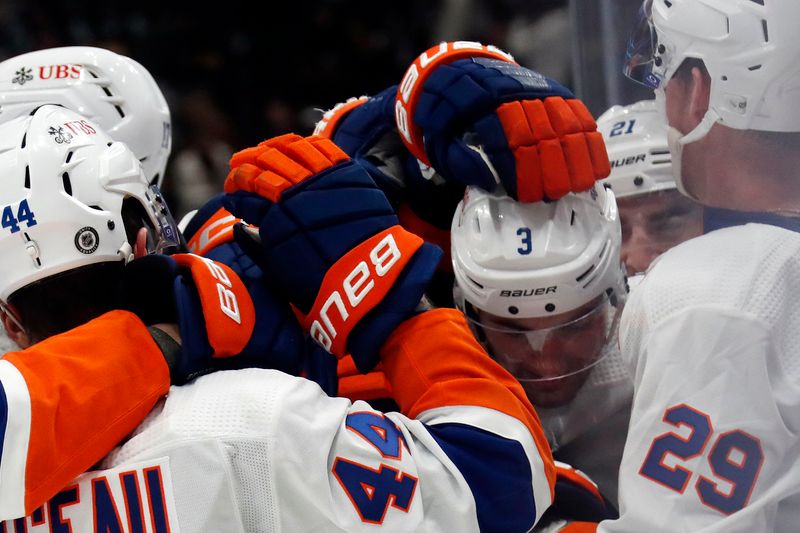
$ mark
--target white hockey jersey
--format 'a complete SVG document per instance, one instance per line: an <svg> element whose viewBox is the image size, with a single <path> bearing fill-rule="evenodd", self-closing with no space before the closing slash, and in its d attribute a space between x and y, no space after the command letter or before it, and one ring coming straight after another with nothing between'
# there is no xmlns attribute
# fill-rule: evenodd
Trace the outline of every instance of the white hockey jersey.
<svg viewBox="0 0 800 533"><path fill-rule="evenodd" d="M599 531L611 533L671 532L711 533L760 532L795 533L800 530L800 297L800 234L770 226L751 224L717 231L679 245L661 256L631 296L623 313L620 334L621 348L633 371L635 390L630 426L620 472L620 520L600 524Z"/></svg>
<svg viewBox="0 0 800 533"><path fill-rule="evenodd" d="M214 373L172 390L125 443L104 458L99 469L81 476L26 518L4 523L5 532L71 531L169 532L229 532L448 531L528 531L552 500L553 465L538 420L515 381L481 351L460 314L453 310L435 310L405 321L383 346L383 364L403 413L382 414L364 403L326 396L314 382L270 370L252 369Z"/></svg>

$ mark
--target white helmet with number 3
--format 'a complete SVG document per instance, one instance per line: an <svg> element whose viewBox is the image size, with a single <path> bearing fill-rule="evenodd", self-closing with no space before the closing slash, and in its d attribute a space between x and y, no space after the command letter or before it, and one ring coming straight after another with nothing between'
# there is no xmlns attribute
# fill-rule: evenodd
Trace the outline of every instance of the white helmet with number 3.
<svg viewBox="0 0 800 533"><path fill-rule="evenodd" d="M653 100L645 100L626 106L612 106L597 119L598 130L603 135L611 164L611 175L602 182L611 187L617 199L677 188L672 173L671 156L667 140L667 127Z"/></svg>
<svg viewBox="0 0 800 533"><path fill-rule="evenodd" d="M146 227L152 242L151 251L160 251L179 244L180 238L175 225L156 187L149 184L136 157L125 144L114 141L96 125L75 112L56 105L44 105L28 116L20 117L0 125L0 170L3 180L0 192L0 300L5 303L14 291L44 278L86 265L131 259L135 237L144 238L139 228Z"/></svg>
<svg viewBox="0 0 800 533"><path fill-rule="evenodd" d="M141 162L148 181L160 186L171 149L171 125L169 108L161 91L150 73L139 63L125 56L100 48L75 46L40 50L13 57L0 63L0 123L29 113L38 105L50 103L62 105L77 112L100 126L115 140L125 142Z"/></svg>
<svg viewBox="0 0 800 533"><path fill-rule="evenodd" d="M458 207L452 225L452 260L457 286L456 301L463 309L465 302L499 317L514 318L546 317L572 311L603 295L608 295L613 304L626 295L624 274L620 261L621 230L614 194L598 184L588 192L568 195L556 202L520 203L507 196L502 190L491 193L470 186Z"/></svg>

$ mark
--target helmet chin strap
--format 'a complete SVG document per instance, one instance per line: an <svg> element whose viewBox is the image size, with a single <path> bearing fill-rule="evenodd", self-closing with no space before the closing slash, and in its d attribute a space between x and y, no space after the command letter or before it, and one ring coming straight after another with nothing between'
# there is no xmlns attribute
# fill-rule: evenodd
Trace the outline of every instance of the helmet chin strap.
<svg viewBox="0 0 800 533"><path fill-rule="evenodd" d="M684 195L698 202L702 203L698 198L687 189L686 184L683 178L682 165L682 155L684 146L690 143L695 142L705 137L709 132L715 123L719 121L720 117L714 110L709 109L700 123L691 131L685 135L674 127L668 126L667 138L672 158L672 173L678 190Z"/></svg>

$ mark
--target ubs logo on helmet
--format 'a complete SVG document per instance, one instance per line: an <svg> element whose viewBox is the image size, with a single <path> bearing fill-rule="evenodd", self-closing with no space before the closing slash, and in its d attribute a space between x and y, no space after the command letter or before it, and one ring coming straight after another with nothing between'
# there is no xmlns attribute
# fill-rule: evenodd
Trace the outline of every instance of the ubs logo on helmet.
<svg viewBox="0 0 800 533"><path fill-rule="evenodd" d="M95 252L99 245L99 235L95 229L87 226L82 228L76 233L74 241L75 245L79 252L89 255Z"/></svg>

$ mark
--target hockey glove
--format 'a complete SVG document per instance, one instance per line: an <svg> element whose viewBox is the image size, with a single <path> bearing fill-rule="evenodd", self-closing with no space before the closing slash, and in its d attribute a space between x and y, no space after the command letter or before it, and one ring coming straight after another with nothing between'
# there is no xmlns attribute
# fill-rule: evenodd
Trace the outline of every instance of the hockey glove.
<svg viewBox="0 0 800 533"><path fill-rule="evenodd" d="M138 315L145 324L178 323L182 345L169 363L173 382L179 384L215 370L252 367L272 368L297 374L302 364L303 353L303 335L288 305L271 295L261 283L248 286L226 265L192 254L177 254L172 256L150 255L131 261L124 269L122 288L124 307Z"/></svg>
<svg viewBox="0 0 800 533"><path fill-rule="evenodd" d="M238 240L263 268L268 280L284 292L299 314L304 327L319 344L339 358L350 352L359 369L366 372L376 364L380 346L397 325L414 313L441 256L440 250L401 228L388 200L361 166L353 161L330 140L314 136L305 138L295 135L283 135L237 153L231 160L231 170L225 184L228 210L259 229L237 227ZM261 241L257 248L253 246L253 237Z"/></svg>
<svg viewBox="0 0 800 533"><path fill-rule="evenodd" d="M582 522L599 522L603 520L618 518L618 513L612 504L603 496L594 482L582 472L567 464L556 461L556 480L553 503L545 513L542 519L543 524L553 521Z"/></svg>
<svg viewBox="0 0 800 533"><path fill-rule="evenodd" d="M443 43L426 51L408 69L398 90L396 106L396 120L401 137L412 154L448 179L492 191L499 182L510 196L524 202L535 202L543 199L556 200L568 193L588 190L595 181L609 175L610 167L603 140L589 111L568 89L536 72L520 66L507 54L494 47L466 42Z"/></svg>
<svg viewBox="0 0 800 533"><path fill-rule="evenodd" d="M393 86L372 97L353 98L327 111L317 126L315 132L332 140L355 160L365 168L396 210L402 227L443 249L446 258L439 264L441 283L434 282L433 293L434 302L452 302L452 276L442 274L452 272L451 262L448 255L450 250L450 226L455 209L463 196L465 187L463 183L446 180L421 163L407 149L400 139L394 119L394 108L397 86Z"/></svg>

